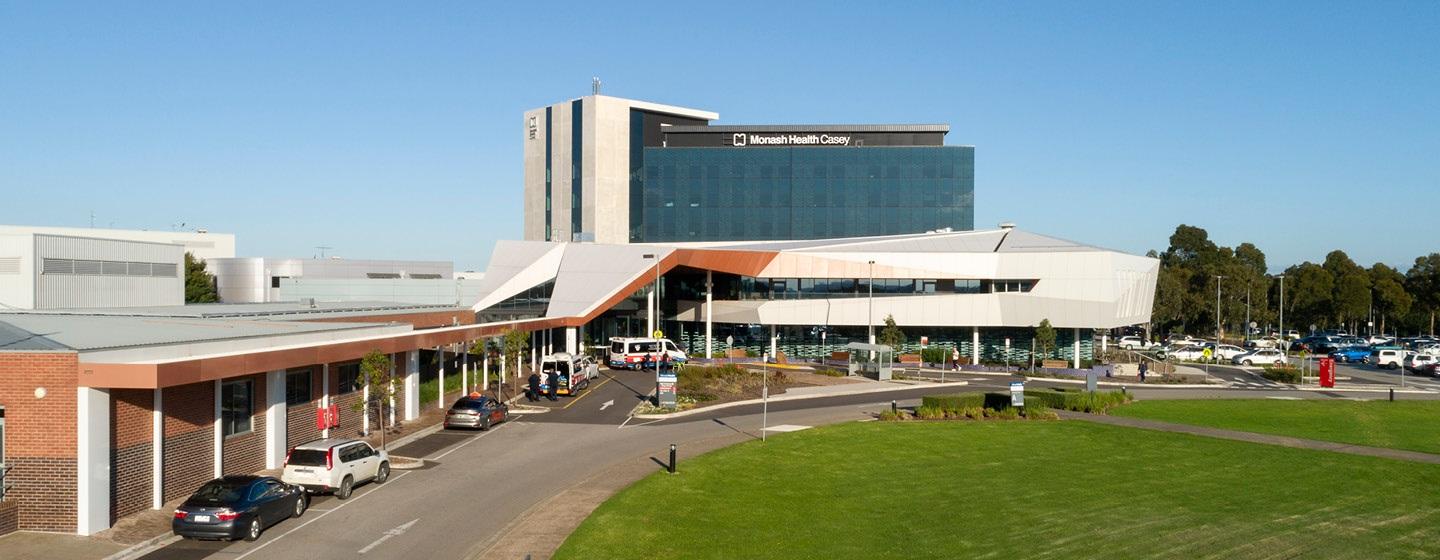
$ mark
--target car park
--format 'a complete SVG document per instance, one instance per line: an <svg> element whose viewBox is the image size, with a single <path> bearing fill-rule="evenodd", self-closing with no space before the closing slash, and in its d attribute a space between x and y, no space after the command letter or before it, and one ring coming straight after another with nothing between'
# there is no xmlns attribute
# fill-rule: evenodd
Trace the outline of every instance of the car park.
<svg viewBox="0 0 1440 560"><path fill-rule="evenodd" d="M389 456L384 450L376 450L366 442L354 439L332 438L313 441L297 446L288 453L283 468L281 480L288 484L297 485L312 493L332 493L339 499L348 499L356 485L371 481L381 485L387 481L390 473Z"/></svg>
<svg viewBox="0 0 1440 560"><path fill-rule="evenodd" d="M1232 363L1246 366L1284 364L1287 360L1284 353L1276 349L1258 349L1235 356L1231 359Z"/></svg>
<svg viewBox="0 0 1440 560"><path fill-rule="evenodd" d="M1245 346L1252 349L1259 348L1276 348L1280 346L1280 341L1278 338L1271 336L1266 336L1248 340L1245 342Z"/></svg>
<svg viewBox="0 0 1440 560"><path fill-rule="evenodd" d="M1339 349L1330 353L1328 356L1338 362L1344 363L1357 362L1363 362L1371 355L1372 349L1367 346L1351 346Z"/></svg>
<svg viewBox="0 0 1440 560"><path fill-rule="evenodd" d="M231 540L235 539L256 540L265 529L288 518L302 516L308 506L308 497L302 489L268 476L243 475L218 478L204 484L173 512L172 531L183 538L216 539Z"/></svg>
<svg viewBox="0 0 1440 560"><path fill-rule="evenodd" d="M1206 346L1212 348L1212 357L1218 354L1219 359L1228 361L1236 356L1249 352L1247 350L1237 346L1222 344L1217 347L1208 343Z"/></svg>
<svg viewBox="0 0 1440 560"><path fill-rule="evenodd" d="M443 424L444 428L460 427L477 428L483 431L488 429L495 424L510 420L510 412L507 404L482 395L473 394L457 400L447 411Z"/></svg>

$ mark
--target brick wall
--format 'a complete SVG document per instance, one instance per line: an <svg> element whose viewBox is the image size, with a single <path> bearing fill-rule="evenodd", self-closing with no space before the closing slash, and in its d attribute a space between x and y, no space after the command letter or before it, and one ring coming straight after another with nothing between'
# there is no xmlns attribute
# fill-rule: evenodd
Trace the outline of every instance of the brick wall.
<svg viewBox="0 0 1440 560"><path fill-rule="evenodd" d="M76 526L76 432L78 357L74 352L0 352L0 405L6 408L5 463L12 468L7 481L13 485L6 501L15 505L18 529L29 530L73 532ZM46 390L43 398L36 398L37 387Z"/></svg>
<svg viewBox="0 0 1440 560"><path fill-rule="evenodd" d="M202 382L163 389L162 404L164 413L163 480L164 497L166 501L190 495L203 483L213 478L214 444L214 382Z"/></svg>
<svg viewBox="0 0 1440 560"><path fill-rule="evenodd" d="M316 424L316 413L322 393L322 386L321 369L318 365L311 368L311 402L289 406L287 410L287 442L286 449L288 450L300 444L321 438L321 433Z"/></svg>
<svg viewBox="0 0 1440 560"><path fill-rule="evenodd" d="M146 389L116 389L111 391L112 454L111 459L111 522L120 517L150 508L152 494L152 466L153 391Z"/></svg>
<svg viewBox="0 0 1440 560"><path fill-rule="evenodd" d="M331 429L331 437L355 437L359 435L362 424L362 413L354 408L361 400L363 394L361 390L357 390L344 394L340 394L339 374L340 364L330 364L330 385L332 400L338 407L339 422L337 427Z"/></svg>
<svg viewBox="0 0 1440 560"><path fill-rule="evenodd" d="M264 374L225 380L228 382L248 379L252 381L251 401L252 414L251 419L251 431L225 437L223 444L222 459L222 473L227 474L249 474L264 469L265 453L264 449L266 424L265 409L266 381Z"/></svg>
<svg viewBox="0 0 1440 560"><path fill-rule="evenodd" d="M14 532L20 528L18 524L19 520L18 502L6 500L7 501L0 501L0 536Z"/></svg>

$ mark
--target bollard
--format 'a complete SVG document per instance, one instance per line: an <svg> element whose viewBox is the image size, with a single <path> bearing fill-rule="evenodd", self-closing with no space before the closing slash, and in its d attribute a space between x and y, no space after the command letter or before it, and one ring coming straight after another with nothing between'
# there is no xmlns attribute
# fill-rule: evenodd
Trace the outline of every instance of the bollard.
<svg viewBox="0 0 1440 560"><path fill-rule="evenodd" d="M1126 386L1123 386L1122 384L1121 390L1120 388L1122 395L1125 394L1126 394L1127 390Z"/></svg>
<svg viewBox="0 0 1440 560"><path fill-rule="evenodd" d="M674 474L676 471L676 459L677 449L676 444L670 444L669 453L669 461L668 470L669 474Z"/></svg>
<svg viewBox="0 0 1440 560"><path fill-rule="evenodd" d="M1393 402L1395 399L1395 395L1393 387L1389 389L1389 401Z"/></svg>
<svg viewBox="0 0 1440 560"><path fill-rule="evenodd" d="M898 413L898 404L896 400L892 400L892 413Z"/></svg>

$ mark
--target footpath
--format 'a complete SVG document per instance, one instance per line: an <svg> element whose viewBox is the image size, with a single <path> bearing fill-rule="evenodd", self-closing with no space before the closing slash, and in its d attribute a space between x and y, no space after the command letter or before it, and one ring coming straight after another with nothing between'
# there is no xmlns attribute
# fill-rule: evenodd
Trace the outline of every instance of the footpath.
<svg viewBox="0 0 1440 560"><path fill-rule="evenodd" d="M1412 451L1364 446L1317 440L1174 423L1126 417L1109 416L1067 411L1056 411L1062 419L1085 421L1094 423L1191 435L1246 442L1295 448L1308 449L1432 464L1440 464L1440 455Z"/></svg>

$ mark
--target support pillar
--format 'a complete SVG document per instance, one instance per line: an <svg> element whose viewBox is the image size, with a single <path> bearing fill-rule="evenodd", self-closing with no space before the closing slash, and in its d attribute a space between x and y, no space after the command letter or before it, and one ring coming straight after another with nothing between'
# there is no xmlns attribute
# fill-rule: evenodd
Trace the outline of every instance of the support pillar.
<svg viewBox="0 0 1440 560"><path fill-rule="evenodd" d="M713 272L707 269L706 278L706 296L704 314L705 312L705 354L704 358L709 359L713 357L712 341L713 337L713 325L712 321L713 313Z"/></svg>
<svg viewBox="0 0 1440 560"><path fill-rule="evenodd" d="M1072 354L1073 368L1078 369L1080 368L1080 328L1073 328Z"/></svg>
<svg viewBox="0 0 1440 560"><path fill-rule="evenodd" d="M328 410L330 402L330 387L329 362L322 365L322 393L319 405L322 410ZM330 430L326 428L322 430L322 438L329 438Z"/></svg>
<svg viewBox="0 0 1440 560"><path fill-rule="evenodd" d="M164 419L162 395L164 390L158 388L153 390L152 433L152 509L161 509L164 503L163 494L163 462L164 440Z"/></svg>
<svg viewBox="0 0 1440 560"><path fill-rule="evenodd" d="M389 426L393 427L396 422L396 415L395 408L396 404L394 396L395 392L393 380L397 377L399 355L391 354L391 368L387 388L387 392L389 396L388 403L389 411L388 418Z"/></svg>
<svg viewBox="0 0 1440 560"><path fill-rule="evenodd" d="M567 327L565 330L565 352L575 355L579 354L578 343L578 335L577 328L573 327Z"/></svg>
<svg viewBox="0 0 1440 560"><path fill-rule="evenodd" d="M404 394L404 421L412 421L418 418L419 414L419 357L418 350L411 350L406 353L404 382L403 380Z"/></svg>
<svg viewBox="0 0 1440 560"><path fill-rule="evenodd" d="M462 342L462 346L460 354L461 360L462 383L461 390L461 396L470 394L469 373L469 350L468 341Z"/></svg>
<svg viewBox="0 0 1440 560"><path fill-rule="evenodd" d="M108 389L77 387L77 420L76 493L77 533L81 535L92 535L110 527L111 485L111 445L110 394Z"/></svg>
<svg viewBox="0 0 1440 560"><path fill-rule="evenodd" d="M222 389L222 385L221 381L217 380L213 382L214 391L213 406L214 417L213 428L213 476L216 478L223 476L223 436L221 403Z"/></svg>
<svg viewBox="0 0 1440 560"><path fill-rule="evenodd" d="M445 356L443 346L436 346L438 368L437 371L438 375L437 384L437 408L443 409L446 408L444 395L445 371Z"/></svg>
<svg viewBox="0 0 1440 560"><path fill-rule="evenodd" d="M978 365L980 364L983 353L980 344L980 334L978 326L973 328L972 337L972 342L973 364Z"/></svg>
<svg viewBox="0 0 1440 560"><path fill-rule="evenodd" d="M485 348L482 352L482 381L481 392L489 391L488 390L489 383L488 382L490 370L490 365L488 348Z"/></svg>
<svg viewBox="0 0 1440 560"><path fill-rule="evenodd" d="M370 436L370 418L369 414L370 396L370 385L367 381L362 387L362 399L361 403L362 409L362 429L361 433L366 436Z"/></svg>
<svg viewBox="0 0 1440 560"><path fill-rule="evenodd" d="M266 386L265 411L266 424L265 439L265 469L278 469L285 458L287 439L287 410L286 405L287 379L286 370L267 372Z"/></svg>
<svg viewBox="0 0 1440 560"><path fill-rule="evenodd" d="M655 296L654 291L652 290L647 293L647 329L643 337L651 337L656 329Z"/></svg>
<svg viewBox="0 0 1440 560"><path fill-rule="evenodd" d="M1108 352L1108 332L1102 333L1101 346L1101 354Z"/></svg>
<svg viewBox="0 0 1440 560"><path fill-rule="evenodd" d="M772 324L770 328L770 356L772 359L777 358L778 354L777 352L778 346L778 338L776 332L776 326Z"/></svg>

